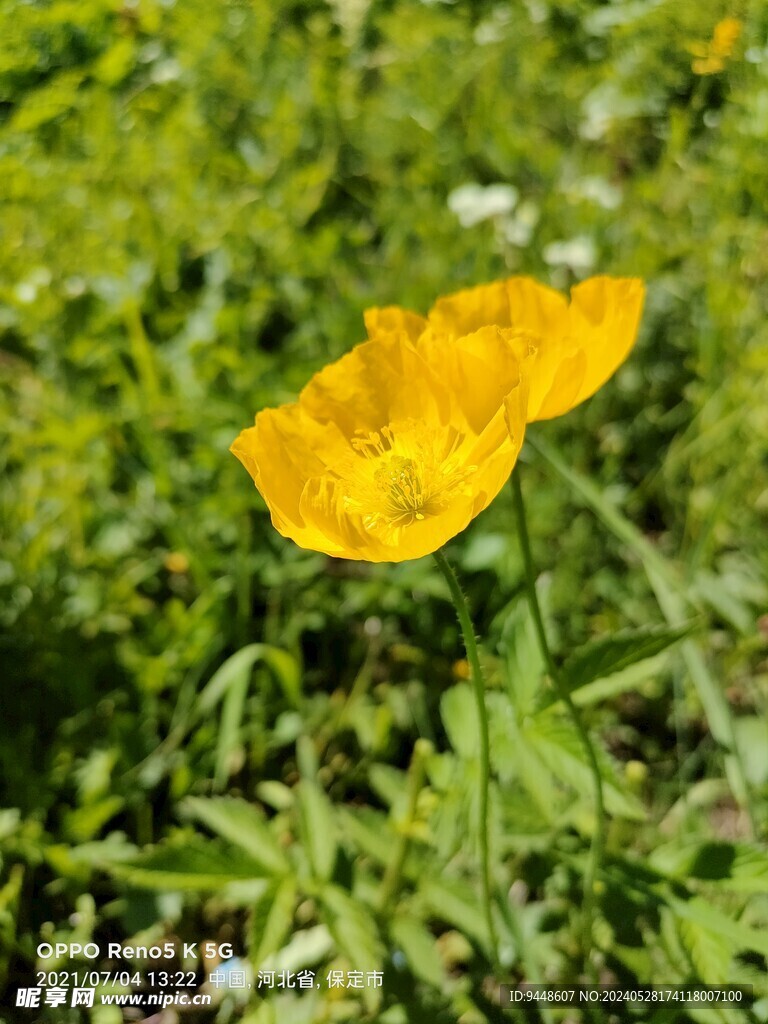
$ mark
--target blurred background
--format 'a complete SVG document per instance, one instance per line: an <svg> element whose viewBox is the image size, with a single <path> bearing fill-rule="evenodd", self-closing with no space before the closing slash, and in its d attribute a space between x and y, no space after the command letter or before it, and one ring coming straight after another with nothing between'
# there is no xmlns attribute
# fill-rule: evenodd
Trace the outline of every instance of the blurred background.
<svg viewBox="0 0 768 1024"><path fill-rule="evenodd" d="M755 983L764 992L753 1019L767 1020L768 590L768 12L761 3L675 0L476 2L240 0L8 0L0 6L0 459L0 653L3 682L0 818L0 983L32 984L38 941L231 941L239 965L384 970L383 989L245 992L223 988L203 1021L508 1021L495 1004L479 914L473 818L476 746L460 638L446 590L429 559L395 566L352 565L300 550L274 532L262 501L227 446L261 407L292 400L313 372L363 339L363 308L395 302L424 313L440 293L522 272L561 289L595 273L641 276L649 288L639 341L626 366L593 399L561 420L533 426L522 469L539 582L558 658L627 630L626 652L581 675L583 714L604 751L611 823L593 960L602 979ZM583 756L551 702L525 608L510 494L505 493L448 548L469 595L487 663L494 727L493 851L506 980L572 981L578 974L580 879L594 820ZM120 1022L120 1010L9 1009L9 1020ZM376 902L393 846L406 842L394 898ZM700 1010L669 1019L726 1020L721 1011Z"/></svg>

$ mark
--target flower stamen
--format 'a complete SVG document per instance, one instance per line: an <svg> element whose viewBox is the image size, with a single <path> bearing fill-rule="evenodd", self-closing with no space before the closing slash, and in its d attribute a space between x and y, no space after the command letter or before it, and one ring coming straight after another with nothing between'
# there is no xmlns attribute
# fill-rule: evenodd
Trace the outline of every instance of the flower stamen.
<svg viewBox="0 0 768 1024"><path fill-rule="evenodd" d="M463 465L458 451L464 438L455 429L443 430L428 429L423 423L408 421L394 427L390 425L352 440L353 456L338 470L343 486L343 504L346 512L359 515L366 530L377 531L392 542L398 530L442 513L459 497L468 494L468 481L478 467Z"/></svg>

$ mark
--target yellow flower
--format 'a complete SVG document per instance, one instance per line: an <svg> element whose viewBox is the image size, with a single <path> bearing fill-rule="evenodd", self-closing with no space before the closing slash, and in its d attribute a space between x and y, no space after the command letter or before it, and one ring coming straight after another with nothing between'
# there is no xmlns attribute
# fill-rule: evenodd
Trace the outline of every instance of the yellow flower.
<svg viewBox="0 0 768 1024"><path fill-rule="evenodd" d="M438 366L457 338L490 325L529 333L539 339L527 370L529 396L527 422L560 416L593 395L625 360L635 342L644 298L644 285L639 279L598 276L580 283L571 290L570 304L562 294L529 278L520 276L463 290L438 300L426 319L398 307L377 308L366 311L365 320L370 339L386 338L398 332L406 332L422 355Z"/></svg>
<svg viewBox="0 0 768 1024"><path fill-rule="evenodd" d="M190 565L188 556L184 553L175 551L167 554L164 559L164 566L171 574L183 574L188 571Z"/></svg>
<svg viewBox="0 0 768 1024"><path fill-rule="evenodd" d="M457 679L466 680L470 679L471 675L471 671L469 663L466 659L460 659L455 661L452 667L453 674Z"/></svg>
<svg viewBox="0 0 768 1024"><path fill-rule="evenodd" d="M695 57L692 63L692 70L699 75L706 75L718 73L725 67L726 60L732 56L736 44L741 34L742 25L738 18L731 17L724 18L714 27L712 40L705 44L693 43L688 49Z"/></svg>
<svg viewBox="0 0 768 1024"><path fill-rule="evenodd" d="M268 507L276 530L302 547L349 559L398 562L430 554L459 532L495 498L511 472L523 441L527 403L524 369L535 343L526 331L485 326L454 336L451 345L414 344L413 336L420 319L404 311L378 311L381 336L361 344L314 376L294 403L260 411L253 427L243 430L230 448L253 478Z"/></svg>

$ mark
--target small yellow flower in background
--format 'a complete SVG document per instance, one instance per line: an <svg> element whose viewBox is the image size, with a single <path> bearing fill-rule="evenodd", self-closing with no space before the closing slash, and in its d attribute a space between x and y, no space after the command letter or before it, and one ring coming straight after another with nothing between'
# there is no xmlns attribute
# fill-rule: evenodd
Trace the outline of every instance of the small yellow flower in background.
<svg viewBox="0 0 768 1024"><path fill-rule="evenodd" d="M182 552L175 552L167 553L164 559L164 566L171 574L185 574L189 569L190 565L188 556Z"/></svg>
<svg viewBox="0 0 768 1024"><path fill-rule="evenodd" d="M569 301L560 293L528 277L518 276L460 291L438 300L425 319L396 306L366 311L365 320L370 338L383 338L399 331L407 332L421 353L428 353L431 361L437 365L442 352L445 359L455 338L489 325L526 332L537 340L527 371L529 392L527 422L560 416L593 395L626 359L636 339L645 291L642 281L635 278L593 277L573 287Z"/></svg>
<svg viewBox="0 0 768 1024"><path fill-rule="evenodd" d="M646 781L649 773L647 764L638 760L628 760L624 767L625 776L628 782L635 786L640 786Z"/></svg>
<svg viewBox="0 0 768 1024"><path fill-rule="evenodd" d="M461 680L466 680L470 679L471 673L470 667L468 661L465 659L459 659L453 663L452 670L454 677Z"/></svg>
<svg viewBox="0 0 768 1024"><path fill-rule="evenodd" d="M415 559L435 551L459 532L492 501L510 475L523 441L528 404L524 370L536 343L526 331L485 326L455 335L447 345L414 345L410 328L419 319L399 310L391 329L357 347L315 375L294 403L260 411L253 426L243 431L230 448L252 476L269 509L275 529L302 547L339 557L377 562ZM387 311L379 311L380 323L388 321Z"/></svg>
<svg viewBox="0 0 768 1024"><path fill-rule="evenodd" d="M738 18L728 17L718 22L714 29L711 41L704 44L691 44L688 49L694 56L692 63L692 71L699 75L715 74L722 71L728 58L732 56L736 44L741 34L742 24Z"/></svg>

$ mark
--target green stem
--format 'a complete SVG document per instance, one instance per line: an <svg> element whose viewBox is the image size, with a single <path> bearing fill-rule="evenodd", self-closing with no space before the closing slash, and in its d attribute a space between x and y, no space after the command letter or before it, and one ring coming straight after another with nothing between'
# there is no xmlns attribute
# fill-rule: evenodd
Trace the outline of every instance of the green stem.
<svg viewBox="0 0 768 1024"><path fill-rule="evenodd" d="M593 782L596 820L584 882L582 949L586 967L589 968L594 911L595 883L602 859L606 821L602 778L595 749L584 724L581 715L561 677L550 650L536 590L535 572L531 550L520 478L521 468L519 462L511 477L517 527L524 564L527 596L542 655L552 682L560 700L564 703L585 750Z"/></svg>
<svg viewBox="0 0 768 1024"><path fill-rule="evenodd" d="M488 719L485 701L485 683L480 663L476 639L467 603L455 573L441 549L433 553L436 563L446 579L458 616L470 669L478 716L480 739L479 839L480 843L481 878L484 911L493 965L498 965L498 946L492 911L490 871L488 806L489 796L490 763Z"/></svg>

